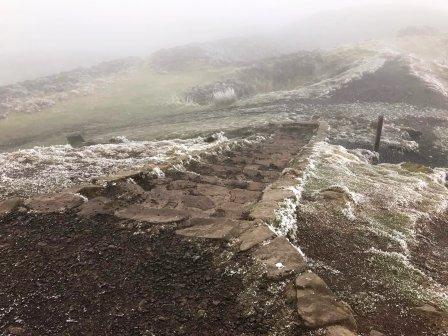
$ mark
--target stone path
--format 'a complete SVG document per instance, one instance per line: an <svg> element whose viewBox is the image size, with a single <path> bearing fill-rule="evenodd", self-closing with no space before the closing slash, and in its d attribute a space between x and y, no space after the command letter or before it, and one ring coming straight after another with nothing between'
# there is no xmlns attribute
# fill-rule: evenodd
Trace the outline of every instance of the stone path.
<svg viewBox="0 0 448 336"><path fill-rule="evenodd" d="M272 187L275 182L284 179L286 170L315 132L316 125L296 125L270 126L257 131L266 138L258 142L241 144L234 148L226 148L191 159L185 159L181 168L177 165L165 165L162 175L149 168L143 171L127 172L100 180L96 184L76 187L56 195L34 197L26 201L12 200L0 204L1 228L0 245L2 277L6 282L1 288L0 296L1 302L0 327L12 334L51 334L56 331L63 334L84 333L107 334L106 329L116 325L116 313L128 322L107 330L119 334L154 335L270 335L313 335L317 333L329 335L355 335L356 325L350 307L338 300L318 276L307 271L306 258L284 237L279 237L268 227L265 219L273 214L276 202L290 196L290 191ZM54 278L48 279L46 272L58 272L62 287L72 288L74 281L94 283L107 287L111 297L98 297L98 288L84 294L95 299L95 304L83 306L84 313L89 312L98 320L92 321L80 311L80 303L72 299L70 289L59 295L67 301L50 300L47 292L57 292ZM71 317L54 323L44 321L37 312L43 304L68 313ZM25 284L31 281L43 292L41 301L27 301L27 308L16 304L17 296L24 298L31 297L34 290ZM15 265L23 263L43 277L35 278L23 269L19 280L14 277ZM56 242L62 243L63 264L48 248ZM95 252L108 259L103 268L96 269ZM128 257L124 251L135 249L135 258ZM43 254L47 257L48 263L42 263ZM107 326L101 324L114 316ZM59 225L66 225L62 235ZM134 284L132 288L126 286L127 281ZM98 253L98 245L106 248ZM118 305L111 308L111 299ZM72 267L81 269L73 274ZM110 229L117 234L109 236ZM134 263L146 256L139 264Z"/></svg>

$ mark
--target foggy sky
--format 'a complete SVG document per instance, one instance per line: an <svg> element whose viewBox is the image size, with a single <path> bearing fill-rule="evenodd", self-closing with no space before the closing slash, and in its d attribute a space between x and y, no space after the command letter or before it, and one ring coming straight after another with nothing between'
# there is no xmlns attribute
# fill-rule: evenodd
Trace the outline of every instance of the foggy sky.
<svg viewBox="0 0 448 336"><path fill-rule="evenodd" d="M136 55L147 55L156 49L194 42L230 37L264 33L303 19L321 11L341 9L346 7L384 4L395 5L400 4L405 8L412 6L426 6L448 10L448 0L388 0L242 0L94 0L0 0L0 76L5 63L14 68L14 61L40 64L41 59L48 59L55 67L58 63L58 55L62 55L68 67L96 61Z"/></svg>
<svg viewBox="0 0 448 336"><path fill-rule="evenodd" d="M384 3L396 4L401 1L340 0L227 0L221 1L207 0L21 0L0 0L0 53L13 53L24 50L43 50L48 49L97 51L101 52L108 51L124 55L130 55L147 53L150 49L190 42L206 40L246 34L267 30L320 11L345 7ZM448 7L447 0L411 1L402 1L405 6L412 4Z"/></svg>

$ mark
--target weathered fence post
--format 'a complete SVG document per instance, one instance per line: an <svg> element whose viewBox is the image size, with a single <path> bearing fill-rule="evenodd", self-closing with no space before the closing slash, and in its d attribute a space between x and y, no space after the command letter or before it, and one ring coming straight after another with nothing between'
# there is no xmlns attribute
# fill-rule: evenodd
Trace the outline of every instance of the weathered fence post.
<svg viewBox="0 0 448 336"><path fill-rule="evenodd" d="M384 116L379 116L378 121L376 135L374 147L374 151L378 153L379 153L381 138L384 121Z"/></svg>

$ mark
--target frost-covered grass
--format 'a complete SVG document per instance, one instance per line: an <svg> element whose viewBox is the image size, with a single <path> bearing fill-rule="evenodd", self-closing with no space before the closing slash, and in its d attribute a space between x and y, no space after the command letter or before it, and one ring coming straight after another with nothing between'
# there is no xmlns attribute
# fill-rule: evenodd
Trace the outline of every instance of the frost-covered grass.
<svg viewBox="0 0 448 336"><path fill-rule="evenodd" d="M151 125L173 115L194 110L198 107L177 103L183 99L179 99L188 88L193 86L211 82L221 77L231 69L219 69L205 68L190 70L183 72L159 73L155 72L148 67L143 67L137 71L123 75L112 83L89 95L72 97L68 100L59 102L54 106L36 114L14 114L0 121L0 148L36 145L49 145L65 143L65 134L75 131L83 131L87 137L98 137L123 128L134 126Z"/></svg>
<svg viewBox="0 0 448 336"><path fill-rule="evenodd" d="M216 142L208 143L201 137L183 140L179 139L160 141L148 141L144 142L132 141L127 141L121 144L106 144L77 148L73 148L68 145L41 147L0 154L0 200L12 196L21 196L25 197L33 195L57 191L89 180L93 178L113 174L121 170L134 170L139 169L150 163L156 163L215 148L226 144L233 145L237 140L229 140L221 134L218 134Z"/></svg>
<svg viewBox="0 0 448 336"><path fill-rule="evenodd" d="M322 142L317 146L318 154L315 160L315 167L304 188L304 193L310 201L305 202L300 208L301 212L322 216L326 214L335 218L342 216L357 226L362 234L372 234L383 243L383 250L377 248L372 240L372 248L365 251L372 265L372 271L377 273L385 284L407 298L421 303L424 298L444 308L448 308L448 297L441 294L448 291L412 263L411 248L419 238L417 234L417 225L419 221L428 221L431 217L445 213L448 209L448 189L445 185L446 173L444 169L410 169L407 165L389 164L371 165L363 152L359 150L348 150L343 147Z"/></svg>
<svg viewBox="0 0 448 336"><path fill-rule="evenodd" d="M380 54L373 54L355 49L353 49L351 57L342 57L346 54L338 50L331 52L324 57L327 58L328 73L322 74L314 79L313 83L308 83L308 85L300 86L292 90L271 92L259 94L237 103L238 106L244 106L250 104L254 104L267 103L271 101L286 99L291 98L298 99L321 98L325 97L332 92L355 80L359 79L366 74L373 73L382 67L386 61L386 57ZM357 53L359 53L359 58L354 57ZM341 71L334 71L339 68Z"/></svg>

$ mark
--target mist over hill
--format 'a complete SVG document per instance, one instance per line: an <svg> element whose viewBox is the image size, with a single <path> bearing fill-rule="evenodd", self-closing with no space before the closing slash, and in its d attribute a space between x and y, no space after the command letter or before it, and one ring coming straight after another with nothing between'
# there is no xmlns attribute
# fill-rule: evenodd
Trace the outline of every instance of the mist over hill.
<svg viewBox="0 0 448 336"><path fill-rule="evenodd" d="M429 26L440 32L448 32L447 11L412 6L411 3L409 6L396 5L376 6L362 6L330 11L322 12L279 29L273 36L284 41L285 45L294 48L310 50L315 49L327 49L336 47L346 44L353 44L372 39L382 39L395 37L403 29L407 27Z"/></svg>
<svg viewBox="0 0 448 336"><path fill-rule="evenodd" d="M129 35L124 43L122 35L111 43L109 34L101 43L82 45L89 40L75 38L71 44L69 38L62 44L56 47L52 44L37 47L33 44L16 50L0 48L0 85L4 85L49 75L83 66L91 66L102 61L108 61L119 58L135 56L144 57L159 49L166 49L155 54L169 58L169 50L175 45L189 45L188 49L194 48L198 52L208 54L219 54L221 60L248 61L295 52L301 50L328 49L345 44L351 44L373 39L393 38L400 30L409 26L430 26L441 32L448 31L448 25L445 11L413 6L386 5L376 6L349 7L337 10L329 10L310 15L302 14L300 19L290 19L270 22L266 20L264 29L262 24L245 27L244 29L230 25L204 33L174 38L170 39L154 38L152 31ZM176 47L178 51L187 47Z"/></svg>
<svg viewBox="0 0 448 336"><path fill-rule="evenodd" d="M327 336L448 335L448 14L445 1L395 0L260 0L196 1L44 0L5 0L0 21L0 67L0 335L176 335ZM3 28L18 21L16 36Z"/></svg>

